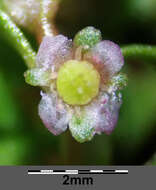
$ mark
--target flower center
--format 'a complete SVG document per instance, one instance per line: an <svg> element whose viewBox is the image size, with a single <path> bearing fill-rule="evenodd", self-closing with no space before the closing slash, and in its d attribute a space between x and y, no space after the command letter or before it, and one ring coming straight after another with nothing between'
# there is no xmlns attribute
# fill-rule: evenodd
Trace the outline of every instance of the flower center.
<svg viewBox="0 0 156 190"><path fill-rule="evenodd" d="M71 105L84 105L88 103L98 94L99 90L100 80L100 76L98 72L90 62L84 61L71 60L66 62L61 66L61 67L58 72L57 83L57 89L60 96L67 103Z"/></svg>

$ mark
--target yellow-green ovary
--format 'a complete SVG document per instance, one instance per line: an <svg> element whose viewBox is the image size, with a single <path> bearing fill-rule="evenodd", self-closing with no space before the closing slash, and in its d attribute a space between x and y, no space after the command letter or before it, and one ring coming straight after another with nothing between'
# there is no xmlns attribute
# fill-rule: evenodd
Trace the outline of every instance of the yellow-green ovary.
<svg viewBox="0 0 156 190"><path fill-rule="evenodd" d="M100 76L98 72L91 63L90 63L86 61L81 61L72 60L65 62L61 67L58 73L57 82L57 89L60 96L67 104L74 105L84 105L88 103L98 94L99 90L100 80Z"/></svg>

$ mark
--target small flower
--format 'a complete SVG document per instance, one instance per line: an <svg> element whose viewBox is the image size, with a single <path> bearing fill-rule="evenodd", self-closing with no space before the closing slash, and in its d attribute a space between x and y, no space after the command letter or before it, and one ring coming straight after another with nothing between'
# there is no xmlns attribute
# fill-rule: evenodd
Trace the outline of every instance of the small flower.
<svg viewBox="0 0 156 190"><path fill-rule="evenodd" d="M106 40L102 41L101 32L92 27L87 27L78 33L75 37L73 42L62 35L58 35L54 37L49 36L45 36L40 46L36 59L36 68L29 70L25 73L26 82L34 86L41 86L43 90L41 93L42 98L39 107L39 113L40 117L47 128L51 132L55 135L58 135L63 132L68 128L71 132L72 136L79 142L84 142L92 139L95 134L100 134L104 132L109 135L113 130L117 122L119 109L121 105L122 101L121 93L119 92L126 84L126 75L119 73L124 63L124 60L119 46L112 42Z"/></svg>

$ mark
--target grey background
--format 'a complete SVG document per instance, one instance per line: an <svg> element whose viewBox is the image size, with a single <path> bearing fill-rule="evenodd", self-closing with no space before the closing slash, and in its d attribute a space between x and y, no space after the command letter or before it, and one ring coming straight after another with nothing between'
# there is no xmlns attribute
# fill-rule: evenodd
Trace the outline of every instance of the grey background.
<svg viewBox="0 0 156 190"><path fill-rule="evenodd" d="M142 167L144 166L136 166L132 167L128 166L106 166L108 167L102 166L17 166L19 167L11 166L2 166L0 169L0 189L5 190L15 189L16 190L45 190L70 190L74 189L79 190L89 189L90 190L94 189L99 190L104 190L102 189L111 190L117 189L124 190L156 190L156 182L155 178L156 174L156 167L150 166ZM47 169L51 170L56 169L109 169L128 169L130 173L122 175L118 174L110 175L112 174L96 175L92 175L94 180L94 185L79 185L74 186L68 185L66 186L62 185L63 181L63 175L28 175L27 172L28 169ZM91 175L70 175L73 177L86 177Z"/></svg>

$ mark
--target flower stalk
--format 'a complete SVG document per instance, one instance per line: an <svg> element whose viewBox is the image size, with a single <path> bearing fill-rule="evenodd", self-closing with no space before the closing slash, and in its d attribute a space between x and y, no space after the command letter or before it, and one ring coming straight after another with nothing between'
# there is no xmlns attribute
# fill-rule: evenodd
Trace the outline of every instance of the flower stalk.
<svg viewBox="0 0 156 190"><path fill-rule="evenodd" d="M51 21L52 21L56 13L59 1L57 0L42 0L40 3L41 10L40 15L40 20L43 32L43 36L54 36L56 32L54 27Z"/></svg>
<svg viewBox="0 0 156 190"><path fill-rule="evenodd" d="M125 59L138 59L150 61L156 61L156 46L146 45L136 44L131 45L124 46L121 48L122 52L122 53Z"/></svg>
<svg viewBox="0 0 156 190"><path fill-rule="evenodd" d="M0 11L0 31L3 32L10 44L14 47L24 60L28 68L33 68L35 65L36 52L33 50L30 44L22 32L17 26L10 18L6 13L1 10Z"/></svg>
<svg viewBox="0 0 156 190"><path fill-rule="evenodd" d="M22 32L17 26L4 11L0 10L0 24L1 32L3 32L7 37L7 38L11 44L18 52L21 55L25 62L28 67L29 68L33 68L35 65L35 61L36 53L32 48L30 44ZM123 56L124 56L125 60L132 59L139 59L143 60L156 61L156 46L137 44L134 44L130 45L126 45L121 48ZM42 26L44 31L44 35L54 35L52 31L52 27L49 26L47 15L48 11L44 2L43 0L41 4L42 5L41 20ZM48 22L48 27L47 25Z"/></svg>

